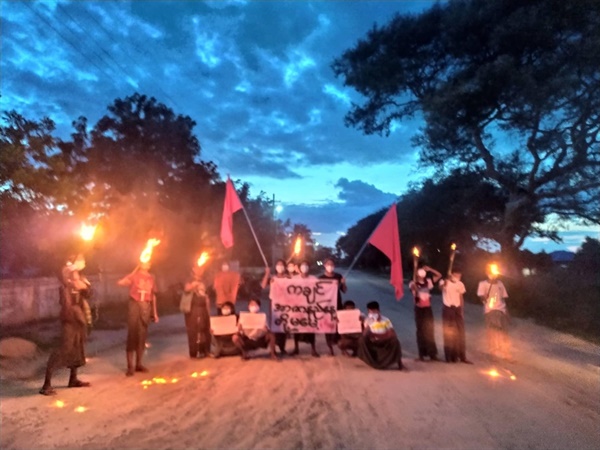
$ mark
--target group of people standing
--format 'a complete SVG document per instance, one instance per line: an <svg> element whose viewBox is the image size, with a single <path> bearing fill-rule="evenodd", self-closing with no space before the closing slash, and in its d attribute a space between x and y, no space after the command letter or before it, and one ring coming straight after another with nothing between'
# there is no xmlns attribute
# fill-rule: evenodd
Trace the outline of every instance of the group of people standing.
<svg viewBox="0 0 600 450"><path fill-rule="evenodd" d="M192 268L191 278L185 283L180 308L184 314L190 358L238 355L247 360L250 351L266 347L273 359L278 359L276 347L281 355L288 355L286 348L288 335L270 331L267 325L261 328L245 329L239 322L236 330L228 335L213 336L210 323L211 309L202 266ZM450 363L457 362L472 364L466 356L464 317L464 301L465 287L461 280L461 270L455 267L444 280L439 272L427 265L419 268L413 281L408 284L414 298L418 361L438 360L431 303L431 291L437 282L442 292L443 310L442 316L445 360ZM85 343L91 320L88 303L90 284L79 272L86 266L82 256L69 259L62 272L62 283L60 292L62 333L61 344L51 355L48 361L44 384L39 393L45 395L56 394L50 383L54 369L67 366L71 371L68 387L87 387L91 384L77 378L77 369L85 364ZM326 344L332 357L336 344L345 356L357 356L371 367L383 369L395 364L400 370L404 369L401 345L390 319L381 314L379 303L372 301L367 304L367 316L360 315L363 333L345 334L330 333L325 335ZM155 277L149 272L150 262L140 264L133 272L118 281L118 285L129 287L126 348L127 376L132 376L137 372L149 372L143 364L149 322L158 322ZM506 289L493 271L487 270L488 279L479 283L477 294L485 306L485 319L491 355L502 358L510 358L507 332ZM229 263L224 262L220 273L215 276L213 287L216 293L216 309L219 316L237 315L235 307L238 289L242 279L239 273L230 270ZM310 264L304 260L298 265L278 259L274 274L267 268L261 286L265 290L277 278L317 278L310 274ZM325 270L318 279L335 279L338 283L336 310L357 308L352 301L342 302L342 294L347 291L346 279L336 271L333 259L329 258L324 261ZM316 347L316 333L293 333L294 355L299 354L299 343L310 344L312 356L319 357ZM260 313L261 303L259 298L251 298L248 304L248 313Z"/></svg>

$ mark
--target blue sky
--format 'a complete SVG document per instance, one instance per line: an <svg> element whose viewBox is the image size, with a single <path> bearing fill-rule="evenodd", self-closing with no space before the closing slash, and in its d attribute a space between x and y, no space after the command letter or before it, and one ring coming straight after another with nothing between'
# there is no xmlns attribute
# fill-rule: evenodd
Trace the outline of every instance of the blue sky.
<svg viewBox="0 0 600 450"><path fill-rule="evenodd" d="M352 102L361 102L361 98L335 78L330 66L333 59L352 46L376 23L384 24L396 13L417 13L434 4L429 1L316 1L219 1L215 2L75 1L2 2L1 110L15 109L29 118L51 117L57 124L59 132L66 136L71 131L70 122L83 114L93 124L106 113L108 103L137 91L157 98L178 113L189 115L197 122L196 133L202 145L202 159L215 161L221 174L251 183L253 195L263 191L283 207L280 217L308 225L322 244L332 246L339 235L364 216L392 203L409 185L423 175L417 168L417 151L409 141L420 125L418 121L397 123L389 137L365 136L355 129L344 127L343 118ZM562 245L540 240L528 240L526 246L534 251L576 248L586 234L599 238L599 228L571 226Z"/></svg>

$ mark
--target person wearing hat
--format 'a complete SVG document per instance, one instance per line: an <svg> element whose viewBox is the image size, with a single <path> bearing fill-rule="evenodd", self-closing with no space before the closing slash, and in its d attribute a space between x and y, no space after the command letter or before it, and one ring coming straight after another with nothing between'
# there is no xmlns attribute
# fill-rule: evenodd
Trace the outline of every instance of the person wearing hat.
<svg viewBox="0 0 600 450"><path fill-rule="evenodd" d="M431 291L434 285L441 277L441 273L428 266L423 266L417 270L417 278L409 283L409 289L413 292L415 307L414 306L417 344L418 348L418 360L423 362L427 356L432 361L438 361L437 348L434 333L434 323L433 312L431 306ZM432 277L427 277L428 273L432 273Z"/></svg>
<svg viewBox="0 0 600 450"><path fill-rule="evenodd" d="M462 362L468 364L473 364L466 357L466 343L464 321L464 296L466 289L461 280L462 272L459 267L454 267L451 272L446 278L439 281L439 286L442 292L443 306L442 316L444 347L444 352L446 363Z"/></svg>

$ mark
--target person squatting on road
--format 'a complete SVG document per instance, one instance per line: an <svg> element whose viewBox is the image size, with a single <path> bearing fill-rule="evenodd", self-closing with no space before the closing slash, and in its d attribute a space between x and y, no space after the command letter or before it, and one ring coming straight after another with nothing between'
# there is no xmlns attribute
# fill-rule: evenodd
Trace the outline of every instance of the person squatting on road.
<svg viewBox="0 0 600 450"><path fill-rule="evenodd" d="M379 303L375 301L367 303L368 315L364 322L364 330L358 344L358 356L363 362L376 369L385 369L391 365L397 364L399 370L405 369L402 360L402 354L401 345L390 320L386 317L381 315L380 310Z"/></svg>

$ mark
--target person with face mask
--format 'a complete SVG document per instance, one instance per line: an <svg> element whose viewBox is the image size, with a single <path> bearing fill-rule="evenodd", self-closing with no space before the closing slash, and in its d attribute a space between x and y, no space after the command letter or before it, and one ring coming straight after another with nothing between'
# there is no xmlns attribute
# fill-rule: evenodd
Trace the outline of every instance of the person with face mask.
<svg viewBox="0 0 600 450"><path fill-rule="evenodd" d="M282 259L277 259L275 266L275 274L272 276L270 276L270 270L271 269L267 268L261 284L262 289L268 288L275 278L292 278L286 270L286 262ZM279 350L281 355L287 355L287 351L285 349L287 338L286 333L273 333L275 337L275 341L276 345Z"/></svg>
<svg viewBox="0 0 600 450"><path fill-rule="evenodd" d="M508 316L506 302L508 295L507 291L502 281L498 279L497 267L491 263L486 269L487 279L480 282L478 286L477 295L484 305L484 313L489 354L493 359L500 358L512 361L510 350L510 342L508 334Z"/></svg>
<svg viewBox="0 0 600 450"><path fill-rule="evenodd" d="M216 274L214 278L213 286L216 293L216 302L217 314L221 316L221 307L227 302L236 303L238 290L241 283L241 276L238 272L231 270L229 262L224 261L221 267L221 271Z"/></svg>
<svg viewBox="0 0 600 450"><path fill-rule="evenodd" d="M249 359L248 352L254 350L261 348L268 348L272 359L277 360L277 356L275 352L275 340L273 334L271 333L266 325L262 329L255 328L245 329L240 322L238 326L239 332L232 337L233 344L240 350L242 359L245 360ZM250 299L248 306L248 309L251 314L256 314L260 313L260 300L256 299Z"/></svg>
<svg viewBox="0 0 600 450"><path fill-rule="evenodd" d="M187 329L189 353L190 358L204 358L209 354L211 341L210 328L210 303L206 291L206 287L203 281L204 267L196 266L192 270L192 279L187 282L184 287L184 291L192 296L191 303L189 311L184 313L186 329Z"/></svg>
<svg viewBox="0 0 600 450"><path fill-rule="evenodd" d="M419 354L418 361L424 361L425 357L429 357L431 361L438 361L437 350L434 333L434 323L433 312L431 306L431 291L434 285L441 277L441 273L428 266L424 266L417 270L417 276L409 284L409 289L413 292L415 306L414 308L415 316L417 345ZM432 278L427 277L428 272L432 272Z"/></svg>
<svg viewBox="0 0 600 450"><path fill-rule="evenodd" d="M376 369L385 369L392 365L397 364L399 370L405 370L402 360L402 354L401 345L396 333L390 320L386 317L381 315L379 305L377 301L372 301L367 304L368 315L364 322L364 330L358 344L358 356L363 362Z"/></svg>
<svg viewBox="0 0 600 450"><path fill-rule="evenodd" d="M232 356L240 354L240 350L233 342L233 338L234 334L220 335L216 336L211 334L211 343L212 347L211 357L218 358L222 356ZM227 316L234 315L237 321L238 315L235 310L235 305L230 302L226 302L221 309L222 316Z"/></svg>
<svg viewBox="0 0 600 450"><path fill-rule="evenodd" d="M299 343L302 342L310 344L311 348L311 353L313 357L320 357L316 349L316 338L315 333L294 333L294 349L293 354L298 356L299 352ZM305 260L300 263L300 274L296 277L303 279L314 279L317 278L309 273L310 267L308 261Z"/></svg>
<svg viewBox="0 0 600 450"><path fill-rule="evenodd" d="M352 357L357 356L359 339L363 335L360 333L354 333L350 334L345 334L341 335L338 341L338 345L341 351L344 356L350 356L349 351L353 352L352 353ZM343 308L345 310L352 310L356 309L356 305L352 300L344 301ZM362 313L360 316L360 320L363 325L363 332L364 330L364 321L366 318Z"/></svg>
<svg viewBox="0 0 600 450"><path fill-rule="evenodd" d="M336 309L339 310L343 308L342 299L342 291L344 294L347 290L346 282L343 276L335 271L335 265L332 258L326 258L324 264L325 272L319 276L319 279L336 280L338 284L337 300ZM336 333L329 333L325 335L327 345L332 356L334 356L334 347L339 339L339 335Z"/></svg>
<svg viewBox="0 0 600 450"><path fill-rule="evenodd" d="M466 288L461 280L462 273L459 267L455 266L446 278L439 281L439 285L442 292L443 305L442 320L445 359L447 363L462 362L468 364L473 364L466 357L466 342L464 322L464 302L463 297L466 292Z"/></svg>

